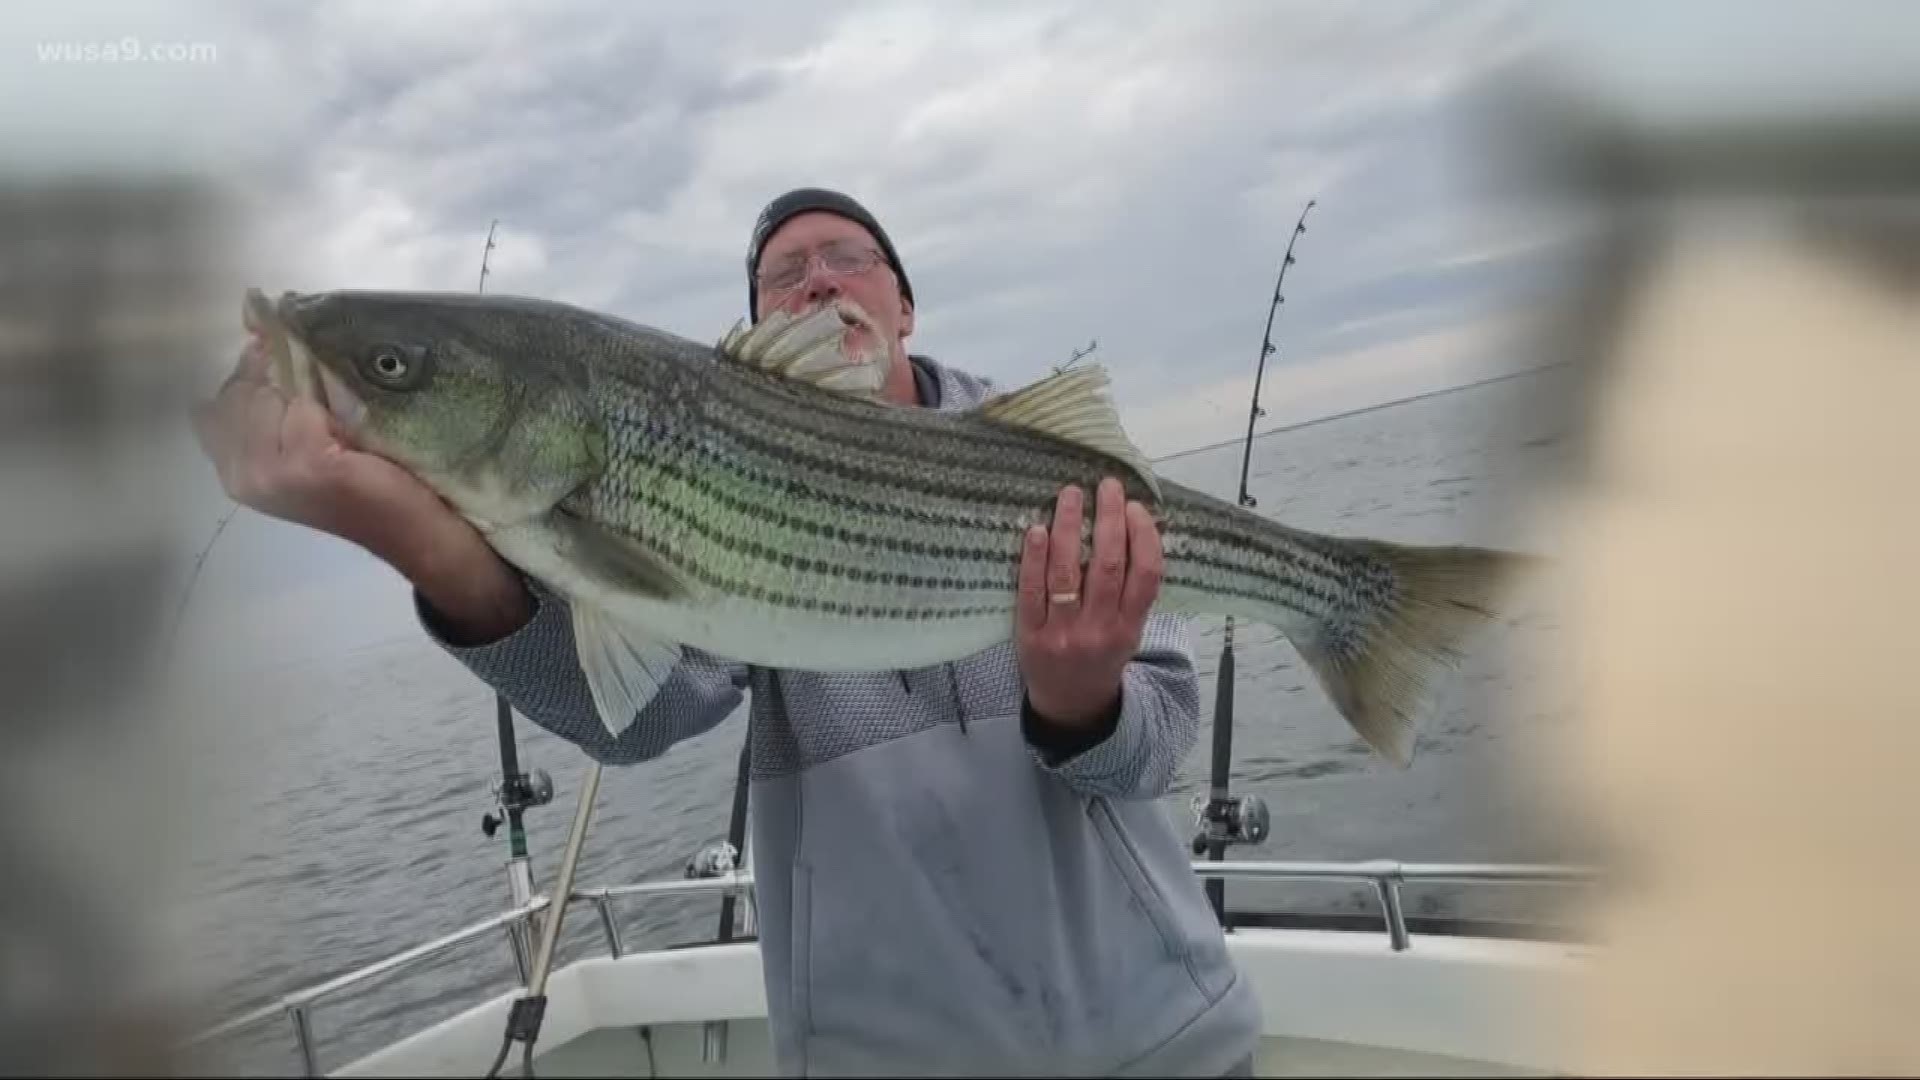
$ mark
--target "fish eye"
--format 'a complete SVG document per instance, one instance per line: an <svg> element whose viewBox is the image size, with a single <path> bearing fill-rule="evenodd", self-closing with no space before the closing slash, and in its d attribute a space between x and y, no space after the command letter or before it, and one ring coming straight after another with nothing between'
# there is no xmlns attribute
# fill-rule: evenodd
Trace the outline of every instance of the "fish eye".
<svg viewBox="0 0 1920 1080"><path fill-rule="evenodd" d="M359 366L364 376L376 385L396 389L410 388L420 383L425 374L426 358L421 350L389 344L381 344L375 346L362 356Z"/></svg>

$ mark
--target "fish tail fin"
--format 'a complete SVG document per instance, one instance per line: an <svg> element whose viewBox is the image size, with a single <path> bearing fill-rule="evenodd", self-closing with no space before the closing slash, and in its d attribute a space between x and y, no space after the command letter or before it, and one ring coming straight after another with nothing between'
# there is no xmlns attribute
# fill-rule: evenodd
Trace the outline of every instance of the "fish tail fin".
<svg viewBox="0 0 1920 1080"><path fill-rule="evenodd" d="M1499 615L1496 600L1517 576L1537 563L1531 556L1472 546L1418 546L1352 538L1340 542L1358 559L1384 570L1388 583L1383 600L1345 619L1329 619L1289 637L1346 720L1371 748L1403 770L1411 765L1418 735L1435 698L1434 683L1461 662L1468 638Z"/></svg>

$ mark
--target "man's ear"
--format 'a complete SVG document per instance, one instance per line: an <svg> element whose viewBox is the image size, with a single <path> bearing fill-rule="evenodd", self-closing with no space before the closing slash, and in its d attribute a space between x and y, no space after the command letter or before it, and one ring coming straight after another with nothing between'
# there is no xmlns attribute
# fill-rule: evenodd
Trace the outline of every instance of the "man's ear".
<svg viewBox="0 0 1920 1080"><path fill-rule="evenodd" d="M912 334L914 327L914 310L912 301L902 295L901 300L901 311L900 334L903 339Z"/></svg>

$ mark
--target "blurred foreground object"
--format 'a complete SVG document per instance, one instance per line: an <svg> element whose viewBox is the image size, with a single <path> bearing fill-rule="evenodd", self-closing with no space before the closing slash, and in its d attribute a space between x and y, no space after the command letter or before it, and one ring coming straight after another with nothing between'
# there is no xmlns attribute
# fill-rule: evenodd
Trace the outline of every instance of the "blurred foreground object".
<svg viewBox="0 0 1920 1080"><path fill-rule="evenodd" d="M1611 854L1616 883L1584 919L1599 952L1571 1002L1569 1070L1580 1075L1913 1075L1920 1072L1920 819L1911 779L1920 741L1920 391L1920 98L1898 84L1859 79L1830 33L1915 35L1825 9L1791 17L1743 6L1724 23L1688 6L1687 25L1630 8L1609 13L1638 37L1587 51L1612 67L1508 83L1489 131L1516 155L1500 166L1536 196L1581 212L1597 224L1564 309L1536 343L1542 358L1575 358L1583 372L1575 396L1534 405L1568 410L1582 441L1580 467L1551 513L1562 536L1576 722L1549 768ZM1733 38L1689 45L1702 25ZM1754 24L1805 37L1764 41ZM1776 67L1773 47L1806 63Z"/></svg>
<svg viewBox="0 0 1920 1080"><path fill-rule="evenodd" d="M8 767L0 795L8 885L0 902L0 1073L155 1075L171 1072L166 1048L188 1021L169 1015L180 999L177 971L162 951L189 947L168 937L166 905L181 873L191 795L174 718L163 694L168 627L194 546L203 541L221 504L183 498L190 445L184 420L195 372L234 347L232 294L219 271L233 222L222 200L196 181L89 170L47 178L0 175L0 501L0 684L6 694L0 743Z"/></svg>

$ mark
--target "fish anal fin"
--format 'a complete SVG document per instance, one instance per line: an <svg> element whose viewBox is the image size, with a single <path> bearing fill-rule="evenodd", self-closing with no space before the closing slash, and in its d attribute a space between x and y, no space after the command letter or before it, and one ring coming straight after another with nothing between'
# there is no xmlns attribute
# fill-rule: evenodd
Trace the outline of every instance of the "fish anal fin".
<svg viewBox="0 0 1920 1080"><path fill-rule="evenodd" d="M737 322L717 345L724 358L850 397L881 401L888 374L888 352L882 345L850 354L846 347L846 333L852 325L865 324L876 343L880 337L867 315L850 301L841 301L802 316L777 310L749 327L744 320Z"/></svg>
<svg viewBox="0 0 1920 1080"><path fill-rule="evenodd" d="M1117 459L1132 470L1157 498L1162 495L1152 465L1127 435L1112 402L1105 392L1109 382L1105 369L1096 363L1055 373L1022 388L992 397L974 409L977 416L1002 424L1020 427Z"/></svg>

